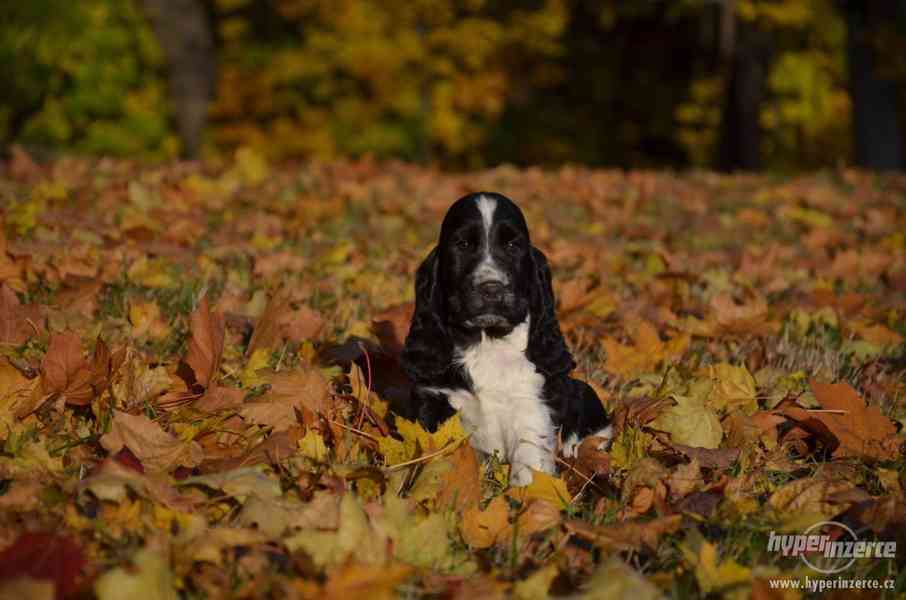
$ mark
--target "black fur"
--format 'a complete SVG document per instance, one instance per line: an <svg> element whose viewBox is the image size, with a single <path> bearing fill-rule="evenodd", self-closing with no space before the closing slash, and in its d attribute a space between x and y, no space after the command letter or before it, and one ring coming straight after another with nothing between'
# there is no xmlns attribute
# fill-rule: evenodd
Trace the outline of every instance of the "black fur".
<svg viewBox="0 0 906 600"><path fill-rule="evenodd" d="M424 388L472 389L468 376L454 362L454 352L479 341L482 329L490 336L504 336L527 316L531 317L526 355L545 379L542 395L564 440L574 433L581 438L605 427L609 419L591 386L569 377L576 364L567 346L556 318L550 268L544 254L532 245L526 223L520 209L504 195L484 192L463 197L451 206L443 222L438 244L419 267L416 276L415 312L402 355L402 367L414 384L410 406L402 415L417 420L431 432L454 413L445 396ZM472 242L483 220L476 203L479 195L496 199L490 246L496 263L505 274L507 283L492 303L483 298L472 278L480 256ZM492 324L474 325L476 314L489 312L499 315Z"/></svg>

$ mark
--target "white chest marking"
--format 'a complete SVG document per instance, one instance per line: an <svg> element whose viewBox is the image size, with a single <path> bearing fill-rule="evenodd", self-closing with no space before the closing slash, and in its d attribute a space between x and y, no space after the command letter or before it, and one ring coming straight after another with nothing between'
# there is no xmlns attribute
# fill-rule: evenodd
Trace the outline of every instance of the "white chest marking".
<svg viewBox="0 0 906 600"><path fill-rule="evenodd" d="M482 259L472 275L475 284L494 281L506 284L509 276L498 266L491 253L491 232L494 214L497 204L497 200L480 194L476 201L478 209L482 217L483 229L484 236L482 241L483 255Z"/></svg>
<svg viewBox="0 0 906 600"><path fill-rule="evenodd" d="M451 406L460 412L460 417L467 432L471 433L470 443L478 450L490 455L497 451L502 459L511 464L511 485L526 485L532 481L531 468L553 474L556 470L555 459L556 434L549 409L541 397L544 379L525 355L528 337L529 323L527 319L505 337L494 339L483 335L480 342L457 353L455 360L467 371L473 384L474 393L467 390L437 390L447 394Z"/></svg>

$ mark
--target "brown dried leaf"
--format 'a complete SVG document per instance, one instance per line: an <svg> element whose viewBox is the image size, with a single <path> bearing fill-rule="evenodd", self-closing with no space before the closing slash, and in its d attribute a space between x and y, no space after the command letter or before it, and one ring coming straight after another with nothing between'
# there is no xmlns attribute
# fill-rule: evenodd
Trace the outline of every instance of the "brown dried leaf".
<svg viewBox="0 0 906 600"><path fill-rule="evenodd" d="M67 403L75 405L84 405L90 402L94 394L92 387L93 374L92 367L88 364L83 355L79 336L71 332L53 334L50 339L49 346L41 365L42 389L45 395L63 395ZM109 361L109 353L103 343L99 341L100 348L95 352L106 353ZM98 356L98 360L103 360L104 356Z"/></svg>
<svg viewBox="0 0 906 600"><path fill-rule="evenodd" d="M656 549L659 539L662 535L679 531L682 519L681 515L671 515L646 521L630 520L605 526L591 527L582 522L571 521L567 523L567 529L603 548L616 551L633 550L641 550L644 546L650 549Z"/></svg>
<svg viewBox="0 0 906 600"><path fill-rule="evenodd" d="M833 457L861 457L882 460L896 458L893 447L885 442L897 433L893 422L881 413L878 407L866 404L855 390L846 382L834 384L822 384L811 380L810 385L819 404L826 409L842 411L843 414L825 413L812 413L813 417L821 421L840 440L840 445L833 453Z"/></svg>
<svg viewBox="0 0 906 600"><path fill-rule="evenodd" d="M753 336L771 334L776 330L776 326L767 320L768 312L767 302L761 296L745 304L737 304L729 294L723 293L715 296L710 303L713 321L716 327L717 333L730 336Z"/></svg>
<svg viewBox="0 0 906 600"><path fill-rule="evenodd" d="M804 478L789 482L774 492L768 500L768 504L782 516L793 521L800 516L807 518L812 518L816 517L829 518L846 509L849 503L839 501L834 497L840 493L854 488L853 484L846 482L812 478Z"/></svg>
<svg viewBox="0 0 906 600"><path fill-rule="evenodd" d="M129 448L140 461L145 469L150 472L168 472L178 466L195 467L205 458L202 448L194 441L183 441L166 432L155 422L141 415L135 415L115 410L110 432L101 437L100 443L107 451L113 454L119 452L124 446Z"/></svg>
<svg viewBox="0 0 906 600"><path fill-rule="evenodd" d="M194 374L196 382L205 388L209 387L212 380L217 374L222 356L225 328L224 317L222 313L211 313L206 295L203 296L196 309L190 316L191 337L185 362L190 366Z"/></svg>
<svg viewBox="0 0 906 600"><path fill-rule="evenodd" d="M278 373L267 377L272 389L259 400L274 403L280 403L300 408L304 407L315 413L322 413L326 410L329 393L328 383L321 371L315 367L305 366L301 368L287 372Z"/></svg>
<svg viewBox="0 0 906 600"><path fill-rule="evenodd" d="M410 302L391 307L378 314L373 318L371 328L379 341L382 349L391 356L397 357L401 354L410 326L414 309L414 303Z"/></svg>
<svg viewBox="0 0 906 600"><path fill-rule="evenodd" d="M0 286L0 343L5 344L18 345L23 343L41 330L42 326L39 307L28 305L22 306L14 291L5 285Z"/></svg>
<svg viewBox="0 0 906 600"><path fill-rule="evenodd" d="M689 463L678 465L670 474L665 482L670 492L670 497L671 501L675 502L683 498L697 489L704 485L700 465L694 457Z"/></svg>
<svg viewBox="0 0 906 600"><path fill-rule="evenodd" d="M305 305L300 305L298 309L293 308L292 298L283 292L277 292L272 296L257 323L254 330L247 349L247 355L251 356L259 348L275 348L285 339L295 342L301 342L316 337L323 327L324 321L321 314Z"/></svg>

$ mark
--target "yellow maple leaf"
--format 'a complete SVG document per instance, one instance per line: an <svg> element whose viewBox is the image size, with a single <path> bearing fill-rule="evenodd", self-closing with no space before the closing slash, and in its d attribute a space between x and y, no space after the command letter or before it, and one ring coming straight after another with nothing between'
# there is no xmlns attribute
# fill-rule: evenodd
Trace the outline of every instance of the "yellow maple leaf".
<svg viewBox="0 0 906 600"><path fill-rule="evenodd" d="M239 375L243 387L250 388L267 382L266 375L267 371L261 372L267 369L270 356L270 349L261 347L256 349L249 358L245 366Z"/></svg>
<svg viewBox="0 0 906 600"><path fill-rule="evenodd" d="M572 497L567 488L566 483L563 479L537 470L532 470L533 478L531 483L527 486L510 488L507 495L523 502L531 498L545 500L557 506L564 506L572 502Z"/></svg>
<svg viewBox="0 0 906 600"><path fill-rule="evenodd" d="M629 470L639 461L647 455L647 448L653 440L653 436L641 430L641 428L629 426L623 429L619 436L615 439L610 450L611 462L613 468L618 469Z"/></svg>
<svg viewBox="0 0 906 600"><path fill-rule="evenodd" d="M674 395L677 404L667 409L658 416L651 424L653 428L670 433L673 441L682 444L695 447L714 449L719 446L723 435L723 431L720 422L714 409L707 405L700 399L695 397Z"/></svg>
<svg viewBox="0 0 906 600"><path fill-rule="evenodd" d="M401 418L397 418L396 423L397 430L403 441L385 435L379 439L379 447L387 465L391 466L415 458L419 450L423 452L429 452L450 446L457 445L467 437L460 420L459 415L455 414L441 425L435 433L426 432L418 423Z"/></svg>
<svg viewBox="0 0 906 600"><path fill-rule="evenodd" d="M327 460L328 456L328 450L322 436L316 431L309 429L303 438L298 441L298 446L302 455L318 462L323 462Z"/></svg>
<svg viewBox="0 0 906 600"><path fill-rule="evenodd" d="M703 592L708 593L745 583L751 580L751 571L731 558L720 561L718 556L717 547L703 538L696 530L688 536L688 541L680 544L680 549L686 562L693 566L696 578Z"/></svg>
<svg viewBox="0 0 906 600"><path fill-rule="evenodd" d="M713 383L708 399L709 404L714 408L720 411L732 411L738 409L750 416L758 410L758 406L756 398L756 383L754 378L744 366L736 366L724 363L709 365L704 369L704 373Z"/></svg>

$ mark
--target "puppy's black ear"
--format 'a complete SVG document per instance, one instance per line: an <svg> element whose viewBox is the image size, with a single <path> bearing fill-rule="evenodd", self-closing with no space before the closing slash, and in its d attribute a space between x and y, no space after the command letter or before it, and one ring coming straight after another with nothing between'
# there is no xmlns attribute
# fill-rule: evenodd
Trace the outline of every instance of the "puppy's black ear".
<svg viewBox="0 0 906 600"><path fill-rule="evenodd" d="M530 255L533 266L533 280L530 295L530 314L531 318L528 343L526 354L540 372L547 376L567 375L576 365L567 346L555 314L555 299L553 294L551 274L547 259L541 251L532 246Z"/></svg>
<svg viewBox="0 0 906 600"><path fill-rule="evenodd" d="M452 363L453 344L446 328L443 310L443 299L438 271L439 267L438 249L434 248L417 270L415 288L415 309L411 325L401 357L401 364L408 377L415 383L432 383L437 385Z"/></svg>

